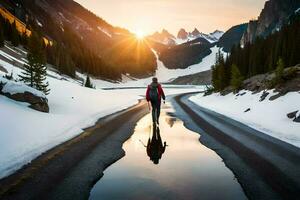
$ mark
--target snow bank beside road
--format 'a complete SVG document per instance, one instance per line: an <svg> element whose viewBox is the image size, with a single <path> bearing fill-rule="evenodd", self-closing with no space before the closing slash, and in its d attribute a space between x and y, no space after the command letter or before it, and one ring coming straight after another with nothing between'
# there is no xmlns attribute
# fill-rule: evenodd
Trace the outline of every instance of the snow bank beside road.
<svg viewBox="0 0 300 200"><path fill-rule="evenodd" d="M248 91L241 91L240 94L247 92L241 96L237 96L231 93L225 96L220 95L219 93L210 95L205 97L201 94L191 97L190 100L201 106L225 115L250 126L260 131L296 146L300 148L300 123L293 122L292 120L287 117L287 114L300 109L300 92L292 92L272 101L267 99L275 93L269 90L270 94L263 102L259 102L262 93L254 94ZM251 111L245 112L249 107Z"/></svg>
<svg viewBox="0 0 300 200"><path fill-rule="evenodd" d="M30 93L43 98L47 98L46 97L43 92L41 92L22 83L9 80L2 77L0 77L0 83L4 84L2 91L4 93L8 93L12 95L14 94L21 93L29 92Z"/></svg>

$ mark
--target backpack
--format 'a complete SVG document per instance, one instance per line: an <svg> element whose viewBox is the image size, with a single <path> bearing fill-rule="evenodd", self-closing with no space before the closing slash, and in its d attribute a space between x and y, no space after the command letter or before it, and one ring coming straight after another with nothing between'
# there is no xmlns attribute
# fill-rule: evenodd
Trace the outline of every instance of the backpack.
<svg viewBox="0 0 300 200"><path fill-rule="evenodd" d="M149 96L151 101L158 101L159 100L158 87L157 85L153 86L154 85L150 85Z"/></svg>

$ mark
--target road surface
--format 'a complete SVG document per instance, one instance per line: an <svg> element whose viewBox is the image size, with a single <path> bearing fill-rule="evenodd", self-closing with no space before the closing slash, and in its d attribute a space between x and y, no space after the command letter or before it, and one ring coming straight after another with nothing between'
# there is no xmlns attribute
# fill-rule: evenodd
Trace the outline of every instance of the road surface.
<svg viewBox="0 0 300 200"><path fill-rule="evenodd" d="M0 199L78 199L88 199L93 186L103 175L105 169L125 155L122 145L133 133L137 122L149 112L145 102L141 100L139 104L129 109L109 116L99 120L96 125L85 130L83 134L45 153L16 173L0 181ZM231 119L198 106L188 100L189 96L194 94L185 94L169 98L175 112L175 116L184 122L185 127L199 134L201 143L215 152L222 158L226 166L230 169L241 186L245 195L250 199L300 199L300 156L299 149L255 130Z"/></svg>

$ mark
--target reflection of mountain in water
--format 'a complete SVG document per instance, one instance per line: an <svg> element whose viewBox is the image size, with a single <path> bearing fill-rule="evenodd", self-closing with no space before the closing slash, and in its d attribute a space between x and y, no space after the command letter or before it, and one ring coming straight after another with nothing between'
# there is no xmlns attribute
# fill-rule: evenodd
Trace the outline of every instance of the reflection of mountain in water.
<svg viewBox="0 0 300 200"><path fill-rule="evenodd" d="M148 142L146 147L147 151L147 155L149 156L151 161L153 161L154 164L158 164L160 159L161 159L162 155L165 151L167 144L166 146L166 142L163 143L161 138L160 131L159 127L154 125L153 128L152 137L148 139Z"/></svg>

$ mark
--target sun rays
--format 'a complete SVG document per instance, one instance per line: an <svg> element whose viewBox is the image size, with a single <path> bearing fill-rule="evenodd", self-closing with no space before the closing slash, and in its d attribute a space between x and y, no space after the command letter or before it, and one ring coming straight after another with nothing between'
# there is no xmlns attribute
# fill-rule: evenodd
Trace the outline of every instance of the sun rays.
<svg viewBox="0 0 300 200"><path fill-rule="evenodd" d="M135 33L135 37L139 40L143 40L145 38L145 34L144 31L140 30L138 30L133 33Z"/></svg>

